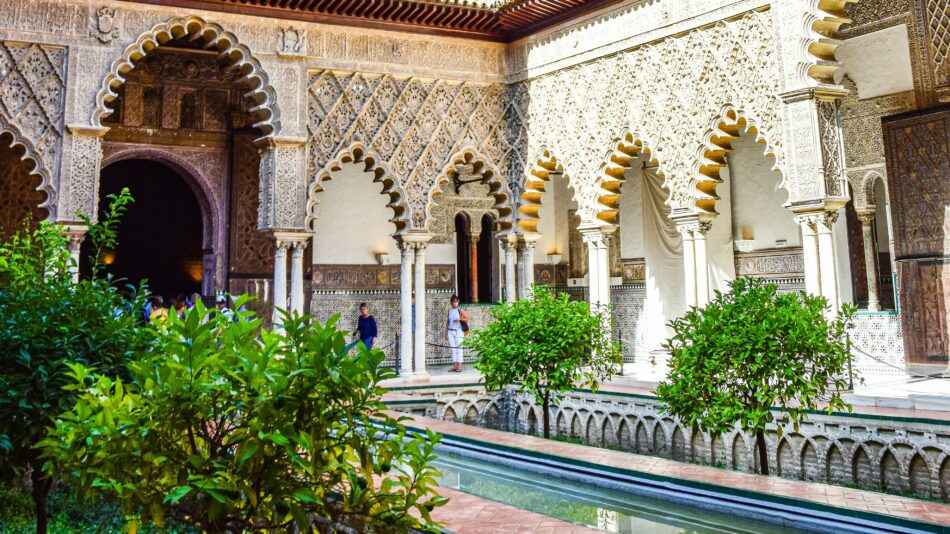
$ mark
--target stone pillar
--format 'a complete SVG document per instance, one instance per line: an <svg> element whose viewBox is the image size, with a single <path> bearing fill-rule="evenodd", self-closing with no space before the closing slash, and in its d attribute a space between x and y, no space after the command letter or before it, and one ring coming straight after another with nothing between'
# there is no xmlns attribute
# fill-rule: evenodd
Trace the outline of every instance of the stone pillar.
<svg viewBox="0 0 950 534"><path fill-rule="evenodd" d="M473 233L468 236L470 255L470 282L471 300L475 303L479 302L478 297L479 290L478 267L478 250L479 234Z"/></svg>
<svg viewBox="0 0 950 534"><path fill-rule="evenodd" d="M835 316L840 308L840 300L838 289L837 267L833 231L833 226L839 215L835 212L826 212L823 216L818 218L816 229L818 245L818 257L821 287L822 293L826 298L831 306L830 315Z"/></svg>
<svg viewBox="0 0 950 534"><path fill-rule="evenodd" d="M94 223L97 221L99 200L98 196L100 169L102 157L102 138L110 128L78 125L68 125L68 134L63 142L64 150L62 164L63 169L61 175L55 216L56 220L65 224L80 222L79 212L85 215Z"/></svg>
<svg viewBox="0 0 950 534"><path fill-rule="evenodd" d="M426 368L426 289L425 252L428 242L432 236L428 234L403 236L404 240L412 241L414 248L414 283L416 298L414 348L413 354L414 366L413 376L427 379L428 375Z"/></svg>
<svg viewBox="0 0 950 534"><path fill-rule="evenodd" d="M307 245L307 241L294 241L292 245L291 277L290 300L290 311L295 314L299 315L303 315L304 293L303 268L303 261L304 251Z"/></svg>
<svg viewBox="0 0 950 534"><path fill-rule="evenodd" d="M814 222L814 217L796 217L801 229L803 249L803 257L805 281L805 288L807 293L820 296L821 292L820 271L818 259L818 246L817 235Z"/></svg>
<svg viewBox="0 0 950 534"><path fill-rule="evenodd" d="M609 282L610 278L609 263L609 256L607 246L607 238L601 226L582 226L578 228L588 248L588 268L589 300L592 308L609 305Z"/></svg>
<svg viewBox="0 0 950 534"><path fill-rule="evenodd" d="M703 219L695 215L689 215L675 220L677 230L681 233L683 242L684 280L684 284L687 306L702 307L709 303L710 295L710 289L708 259L705 236L711 225L711 221Z"/></svg>
<svg viewBox="0 0 950 534"><path fill-rule="evenodd" d="M526 284L525 251L524 243L520 241L516 243L517 259L516 263L517 267L516 298L520 300L526 298Z"/></svg>
<svg viewBox="0 0 950 534"><path fill-rule="evenodd" d="M411 296L412 298L412 262L415 246L411 243L401 241L399 243L401 253L400 276L400 342L399 346L400 362L400 376L412 375L413 333L412 323L413 323Z"/></svg>
<svg viewBox="0 0 950 534"><path fill-rule="evenodd" d="M287 305L287 250L290 243L278 237L276 241L274 268L274 278L273 323L277 329L281 327L283 319L278 310L285 310Z"/></svg>
<svg viewBox="0 0 950 534"><path fill-rule="evenodd" d="M505 298L508 303L512 303L518 298L517 283L517 242L509 239L504 245L505 247Z"/></svg>
<svg viewBox="0 0 950 534"><path fill-rule="evenodd" d="M89 227L82 225L64 225L63 230L68 240L71 259L72 263L70 269L74 283L79 281L79 267L81 246Z"/></svg>
<svg viewBox="0 0 950 534"><path fill-rule="evenodd" d="M708 259L705 235L709 231L710 223L701 223L694 232L693 239L695 258L696 286L696 299L698 307L703 307L710 302L710 287Z"/></svg>
<svg viewBox="0 0 950 534"><path fill-rule="evenodd" d="M877 249L872 229L872 225L875 219L875 209L866 209L861 211L857 214L862 226L863 250L864 254L867 283L868 297L868 310L873 311L880 311L878 280L877 255Z"/></svg>
<svg viewBox="0 0 950 534"><path fill-rule="evenodd" d="M535 282L534 271L534 258L537 241L540 236L536 234L526 234L523 236L524 242L524 272L525 286L524 297L529 299L533 297L533 287Z"/></svg>
<svg viewBox="0 0 950 534"><path fill-rule="evenodd" d="M818 210L797 214L796 219L802 228L803 256L805 272L806 291L811 294L824 296L827 300L830 307L829 316L835 316L840 308L840 298L838 290L838 277L833 230L833 226L838 217L837 208L824 207Z"/></svg>

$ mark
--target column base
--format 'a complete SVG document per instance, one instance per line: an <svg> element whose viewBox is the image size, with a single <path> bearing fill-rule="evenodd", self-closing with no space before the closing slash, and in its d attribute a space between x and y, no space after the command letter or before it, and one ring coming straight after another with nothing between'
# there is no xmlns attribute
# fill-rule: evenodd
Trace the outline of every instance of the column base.
<svg viewBox="0 0 950 534"><path fill-rule="evenodd" d="M426 371L419 372L415 371L410 374L406 374L407 377L415 379L423 379L427 380L431 378L430 374Z"/></svg>

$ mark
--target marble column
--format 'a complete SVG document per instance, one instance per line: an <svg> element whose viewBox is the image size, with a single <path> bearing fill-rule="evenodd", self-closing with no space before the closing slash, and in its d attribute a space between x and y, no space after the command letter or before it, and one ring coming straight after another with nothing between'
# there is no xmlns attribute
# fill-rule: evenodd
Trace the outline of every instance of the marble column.
<svg viewBox="0 0 950 534"><path fill-rule="evenodd" d="M469 261L470 269L470 283L471 301L475 303L479 302L478 297L479 292L478 265L478 250L479 234L473 233L468 236L470 255Z"/></svg>
<svg viewBox="0 0 950 534"><path fill-rule="evenodd" d="M592 308L597 308L609 304L609 267L607 257L607 243L602 229L598 226L579 227L583 240L588 248L588 277L589 299Z"/></svg>
<svg viewBox="0 0 950 534"><path fill-rule="evenodd" d="M414 342L414 377L429 377L426 368L426 299L425 252L428 242L414 242L415 254L414 258L415 264L415 279L416 307L415 314L416 330Z"/></svg>
<svg viewBox="0 0 950 534"><path fill-rule="evenodd" d="M687 306L698 306L696 275L696 262L694 242L694 233L692 229L689 225L676 225L682 236L684 271L684 290L686 299L685 301Z"/></svg>
<svg viewBox="0 0 950 534"><path fill-rule="evenodd" d="M811 216L800 216L796 218L800 226L802 235L804 273L806 293L817 295L822 294L821 288L820 269L818 258L818 246L817 235L815 227L815 218Z"/></svg>
<svg viewBox="0 0 950 534"><path fill-rule="evenodd" d="M78 282L79 277L80 252L82 243L89 228L83 225L63 225L63 231L68 240L71 259L71 264L69 268L74 282Z"/></svg>
<svg viewBox="0 0 950 534"><path fill-rule="evenodd" d="M283 320L279 310L286 310L287 302L287 250L290 244L286 241L280 238L276 238L275 256L274 265L274 280L273 321L275 328L280 328Z"/></svg>
<svg viewBox="0 0 950 534"><path fill-rule="evenodd" d="M517 253L517 243L510 240L504 244L505 248L505 298L508 303L512 303L518 298L517 285L517 267L516 263Z"/></svg>
<svg viewBox="0 0 950 534"><path fill-rule="evenodd" d="M519 300L526 298L526 290L527 286L526 282L525 255L525 248L523 242L519 241L516 245L517 257L516 266L517 264L516 272L517 276L516 285L516 298Z"/></svg>
<svg viewBox="0 0 950 534"><path fill-rule="evenodd" d="M294 314L303 315L304 299L303 261L304 251L307 246L307 241L292 241L291 264L291 275L290 306L289 311Z"/></svg>
<svg viewBox="0 0 950 534"><path fill-rule="evenodd" d="M524 275L525 283L524 297L529 299L533 297L534 275L534 258L537 238L533 236L529 237L525 235L524 248Z"/></svg>
<svg viewBox="0 0 950 534"><path fill-rule="evenodd" d="M399 347L400 361L400 376L412 375L413 334L412 297L412 264L414 249L414 244L400 241L401 260L400 269L400 343Z"/></svg>
<svg viewBox="0 0 950 534"><path fill-rule="evenodd" d="M840 299L838 291L837 267L833 231L833 226L838 217L837 211L829 211L817 219L816 228L818 247L818 257L821 289L821 293L825 296L831 306L830 315L835 316L840 308Z"/></svg>
<svg viewBox="0 0 950 534"><path fill-rule="evenodd" d="M710 302L710 288L709 271L707 249L705 236L709 229L710 223L700 223L694 232L693 236L693 240L695 259L696 285L696 299L698 307L703 307Z"/></svg>
<svg viewBox="0 0 950 534"><path fill-rule="evenodd" d="M867 209L860 211L857 215L861 222L866 276L867 280L868 302L868 311L880 311L878 280L877 255L877 249L872 226L875 219L875 209Z"/></svg>

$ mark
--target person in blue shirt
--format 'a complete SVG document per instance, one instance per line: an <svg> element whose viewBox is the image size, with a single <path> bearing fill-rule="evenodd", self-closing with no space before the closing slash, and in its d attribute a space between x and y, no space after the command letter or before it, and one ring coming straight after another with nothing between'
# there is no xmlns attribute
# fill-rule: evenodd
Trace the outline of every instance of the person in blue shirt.
<svg viewBox="0 0 950 534"><path fill-rule="evenodd" d="M374 317L369 314L367 303L361 303L359 306L359 315L357 327L354 333L365 345L368 349L372 349L378 335L377 328L377 324Z"/></svg>

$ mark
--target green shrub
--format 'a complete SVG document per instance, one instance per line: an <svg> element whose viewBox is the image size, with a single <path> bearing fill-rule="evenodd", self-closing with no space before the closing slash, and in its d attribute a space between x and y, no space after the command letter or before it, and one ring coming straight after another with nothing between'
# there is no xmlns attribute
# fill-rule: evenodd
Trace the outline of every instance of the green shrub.
<svg viewBox="0 0 950 534"><path fill-rule="evenodd" d="M519 381L524 389L533 393L543 408L543 436L550 437L550 405L558 403L564 393L581 385L596 391L600 382L609 378L621 362L622 347L610 339L609 320L605 309L592 311L590 304L571 300L566 293L557 294L544 286L536 286L533 291L533 298L502 305L493 310L494 321L464 340L466 345L480 354L475 367L483 374L486 389L494 390Z"/></svg>
<svg viewBox="0 0 950 534"><path fill-rule="evenodd" d="M396 531L431 522L429 511L447 501L435 493L437 471L429 465L438 436L410 438L404 426L386 414L378 383L394 374L379 366L385 355L379 350L344 351L345 339L333 320L322 326L308 317L285 316L282 333L264 330L252 312L238 313L234 321L199 305L182 320L172 315L151 354L131 364L129 381L98 374L82 364L71 364L72 391L79 396L74 408L60 417L42 446L50 467L85 490L99 490L120 503L133 522L162 526L167 516L210 532L311 530L313 524L343 523L359 530Z"/></svg>
<svg viewBox="0 0 950 534"><path fill-rule="evenodd" d="M114 281L97 276L74 283L73 271L76 267L70 254L68 240L58 225L44 221L32 230L27 224L0 247L0 403L0 481L12 485L29 472L38 521L36 531L45 532L46 496L54 480L44 475L41 458L34 446L45 437L47 427L55 416L73 407L75 393L62 388L71 381L68 365L76 363L106 375L122 374L125 363L146 349L149 341L148 329L139 327L137 310L141 308L141 291L132 290L131 297L123 296ZM92 227L88 237L96 249L115 245L115 225L131 198L126 191L114 197L103 223Z"/></svg>
<svg viewBox="0 0 950 534"><path fill-rule="evenodd" d="M781 416L797 427L811 409L851 410L840 394L847 389L850 351L847 329L854 312L854 306L845 306L837 319L827 319L828 304L824 297L808 295L803 292L778 293L776 286L754 278L738 278L727 293L716 292L715 298L704 308L692 310L670 323L675 335L664 345L671 355L669 375L655 390L666 412L676 416L685 424L717 435L738 428L755 434L761 472L768 475L764 430L777 418L772 406L781 408Z"/></svg>

